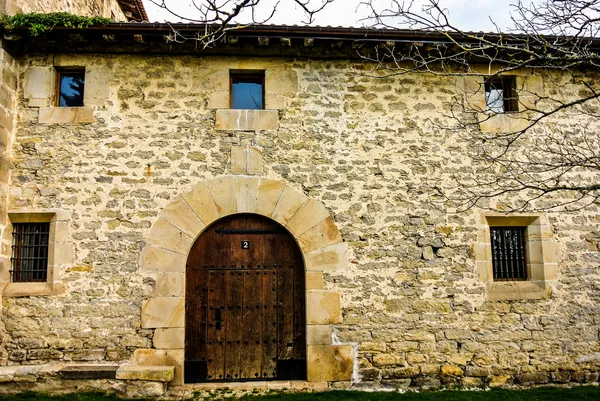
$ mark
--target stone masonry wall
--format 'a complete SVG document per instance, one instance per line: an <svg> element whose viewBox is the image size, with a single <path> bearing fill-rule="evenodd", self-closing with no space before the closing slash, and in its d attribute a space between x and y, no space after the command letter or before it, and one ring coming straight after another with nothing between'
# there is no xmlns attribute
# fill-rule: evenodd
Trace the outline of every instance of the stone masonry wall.
<svg viewBox="0 0 600 401"><path fill-rule="evenodd" d="M125 21L127 20L116 0L0 0L0 8L5 12L10 15L18 13L24 13L37 12L42 13L59 12L63 11L79 15L96 16L102 16L108 18L113 18L117 21Z"/></svg>
<svg viewBox="0 0 600 401"><path fill-rule="evenodd" d="M1 336L9 364L37 364L55 361L97 362L130 360L135 349L151 348L154 329L140 329L141 303L151 295L153 283L141 277L138 262L148 231L168 202L203 180L230 173L230 152L232 145L254 145L263 148L264 177L283 181L326 206L350 248L350 266L345 272L324 272L325 288L342 292L343 323L334 326L335 339L356 344L357 385L413 386L466 385L597 381L600 368L600 228L600 210L596 204L580 212L547 215L553 238L558 243L558 268L549 299L518 301L486 301L486 284L480 280L473 255L480 210L451 214L422 188L427 181L446 185L453 174L476 174L477 169L467 158L470 144L463 136L439 127L453 123L442 115L457 94L456 79L421 75L404 75L391 78L366 78L364 65L341 61L309 61L176 56L56 55L54 65L81 65L104 69L106 99L94 107L94 123L38 124L39 108L30 106L21 91L26 71L30 66L48 66L46 57L20 59L18 127L13 153L9 209L69 209L69 230L74 247L74 262L60 271L66 292L54 296L3 298ZM245 68L279 71L298 82L298 92L281 95L278 129L257 131L216 131L214 98L228 89L228 70ZM543 76L545 89L569 97L579 89L573 86L560 87L560 76Z"/></svg>

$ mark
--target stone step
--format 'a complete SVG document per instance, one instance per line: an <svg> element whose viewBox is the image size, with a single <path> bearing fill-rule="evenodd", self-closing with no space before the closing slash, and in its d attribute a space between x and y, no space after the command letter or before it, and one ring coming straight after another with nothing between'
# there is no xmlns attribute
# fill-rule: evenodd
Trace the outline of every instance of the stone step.
<svg viewBox="0 0 600 401"><path fill-rule="evenodd" d="M173 380L175 370L174 366L152 366L130 365L121 365L116 372L116 379L123 380L134 380L153 381L168 382Z"/></svg>
<svg viewBox="0 0 600 401"><path fill-rule="evenodd" d="M66 379L116 379L116 372L120 365L69 365L59 370L60 376Z"/></svg>

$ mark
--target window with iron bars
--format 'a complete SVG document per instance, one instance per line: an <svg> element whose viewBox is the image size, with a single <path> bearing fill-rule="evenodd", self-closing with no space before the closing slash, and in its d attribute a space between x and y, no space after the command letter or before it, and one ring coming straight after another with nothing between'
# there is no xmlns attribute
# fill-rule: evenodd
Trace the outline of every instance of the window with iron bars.
<svg viewBox="0 0 600 401"><path fill-rule="evenodd" d="M527 274L525 233L526 227L521 226L513 227L501 226L503 227L490 227L491 242L493 277L493 281L522 281L527 280Z"/></svg>
<svg viewBox="0 0 600 401"><path fill-rule="evenodd" d="M11 278L11 282L45 282L47 279L48 261L48 251L50 223L13 223L11 268L10 272Z"/></svg>

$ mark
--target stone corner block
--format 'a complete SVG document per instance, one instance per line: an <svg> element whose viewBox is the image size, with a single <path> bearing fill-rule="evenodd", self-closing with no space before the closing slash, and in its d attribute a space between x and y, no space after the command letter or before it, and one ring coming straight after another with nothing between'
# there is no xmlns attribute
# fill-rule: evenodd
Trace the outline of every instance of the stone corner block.
<svg viewBox="0 0 600 401"><path fill-rule="evenodd" d="M279 118L278 110L266 110L224 109L218 109L216 112L216 119L215 128L218 130L242 130L246 131L257 130L278 130Z"/></svg>
<svg viewBox="0 0 600 401"><path fill-rule="evenodd" d="M261 178L258 189L257 202L257 213L270 217L272 215L285 187L285 184L279 181L265 178Z"/></svg>
<svg viewBox="0 0 600 401"><path fill-rule="evenodd" d="M354 351L352 345L307 345L308 381L313 382L350 381L352 377L354 365Z"/></svg>
<svg viewBox="0 0 600 401"><path fill-rule="evenodd" d="M143 328L173 328L184 327L184 297L158 297L148 299L142 308L141 324Z"/></svg>
<svg viewBox="0 0 600 401"><path fill-rule="evenodd" d="M175 375L175 366L150 366L128 365L121 365L116 372L116 379L121 380L135 380L152 381L169 382L173 380Z"/></svg>
<svg viewBox="0 0 600 401"><path fill-rule="evenodd" d="M40 107L39 111L38 122L41 124L52 124L75 123L92 123L96 121L93 108L89 107Z"/></svg>
<svg viewBox="0 0 600 401"><path fill-rule="evenodd" d="M283 191L272 214L272 218L274 219L283 225L287 225L288 223L298 211L309 199L306 195L290 186L286 186Z"/></svg>
<svg viewBox="0 0 600 401"><path fill-rule="evenodd" d="M345 269L348 267L349 259L348 255L349 251L347 243L341 241L340 243L308 253L304 255L306 270L309 271L340 271Z"/></svg>
<svg viewBox="0 0 600 401"><path fill-rule="evenodd" d="M235 176L235 195L237 212L240 213L247 212L254 213L257 208L257 197L259 182L259 178L246 176Z"/></svg>
<svg viewBox="0 0 600 401"><path fill-rule="evenodd" d="M306 298L307 324L312 325L333 324L342 322L341 304L339 292L327 290L309 290L306 294Z"/></svg>
<svg viewBox="0 0 600 401"><path fill-rule="evenodd" d="M168 222L183 232L191 238L194 238L202 231L205 226L181 195L177 197L166 206L160 214L160 217Z"/></svg>
<svg viewBox="0 0 600 401"><path fill-rule="evenodd" d="M185 328L160 328L156 329L153 337L153 344L155 348L160 349L183 349L185 346Z"/></svg>

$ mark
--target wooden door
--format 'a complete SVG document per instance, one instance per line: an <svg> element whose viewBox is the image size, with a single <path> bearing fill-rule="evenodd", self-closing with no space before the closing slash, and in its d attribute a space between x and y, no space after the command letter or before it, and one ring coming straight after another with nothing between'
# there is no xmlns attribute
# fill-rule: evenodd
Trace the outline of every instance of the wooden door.
<svg viewBox="0 0 600 401"><path fill-rule="evenodd" d="M185 382L285 379L306 379L305 298L304 266L300 251L292 236L277 223L259 215L241 214L223 218L209 227L195 242L188 257L186 275Z"/></svg>

